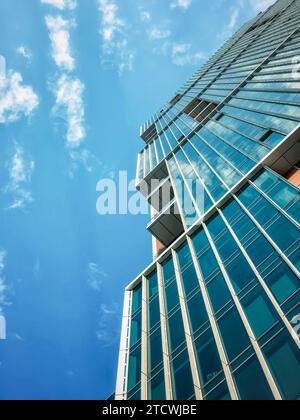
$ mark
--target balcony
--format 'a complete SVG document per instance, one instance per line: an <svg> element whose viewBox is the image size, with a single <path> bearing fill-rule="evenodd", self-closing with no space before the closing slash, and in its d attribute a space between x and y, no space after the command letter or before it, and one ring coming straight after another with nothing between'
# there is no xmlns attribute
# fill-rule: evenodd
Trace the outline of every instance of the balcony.
<svg viewBox="0 0 300 420"><path fill-rule="evenodd" d="M184 230L179 211L177 203L174 197L163 209L152 218L147 227L147 230L163 244L168 247L172 243L182 234Z"/></svg>

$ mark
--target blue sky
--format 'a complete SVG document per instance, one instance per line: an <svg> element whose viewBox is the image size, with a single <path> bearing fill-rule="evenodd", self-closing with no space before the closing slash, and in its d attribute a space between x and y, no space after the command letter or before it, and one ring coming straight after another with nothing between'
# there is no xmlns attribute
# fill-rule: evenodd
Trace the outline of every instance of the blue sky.
<svg viewBox="0 0 300 420"><path fill-rule="evenodd" d="M104 177L116 178L120 170L126 170L130 179L135 177L136 155L143 143L138 139L139 125L170 98L178 87L244 22L273 1L265 0L0 0L0 55L5 58L6 70L4 75L4 60L0 61L0 148L0 312L7 319L7 341L0 341L0 399L103 399L114 391L123 289L151 260L151 237L146 231L147 216L101 216L96 212L97 182Z"/></svg>

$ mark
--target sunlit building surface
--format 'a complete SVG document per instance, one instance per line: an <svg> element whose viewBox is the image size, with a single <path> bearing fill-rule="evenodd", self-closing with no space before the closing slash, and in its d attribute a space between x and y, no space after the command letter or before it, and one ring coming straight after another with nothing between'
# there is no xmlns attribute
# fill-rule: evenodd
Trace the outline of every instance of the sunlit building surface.
<svg viewBox="0 0 300 420"><path fill-rule="evenodd" d="M300 398L300 273L300 65L300 0L280 0L241 28L176 94L170 101L143 126L140 133L144 146L138 157L137 187L150 203L153 216L147 228L153 236L154 259L152 264L126 288L116 393L116 399L135 400L295 400Z"/></svg>

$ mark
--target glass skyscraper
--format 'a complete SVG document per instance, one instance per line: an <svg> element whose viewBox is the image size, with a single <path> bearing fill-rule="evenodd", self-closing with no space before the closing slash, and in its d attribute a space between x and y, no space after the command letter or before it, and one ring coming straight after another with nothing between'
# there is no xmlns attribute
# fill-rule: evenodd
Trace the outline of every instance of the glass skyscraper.
<svg viewBox="0 0 300 420"><path fill-rule="evenodd" d="M142 127L140 135L145 144L138 156L137 187L151 204L152 218L147 228L153 236L154 261L126 289L115 399L136 400L300 400L300 188L300 0L280 0L267 10L245 25L177 92L173 98Z"/></svg>

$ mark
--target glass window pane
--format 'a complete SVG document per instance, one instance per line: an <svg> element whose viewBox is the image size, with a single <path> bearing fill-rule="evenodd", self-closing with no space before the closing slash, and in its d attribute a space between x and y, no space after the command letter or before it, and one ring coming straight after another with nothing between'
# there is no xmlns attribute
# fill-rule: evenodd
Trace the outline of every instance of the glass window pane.
<svg viewBox="0 0 300 420"><path fill-rule="evenodd" d="M132 314L133 314L141 307L142 303L142 286L140 286L133 291L132 300Z"/></svg>
<svg viewBox="0 0 300 420"><path fill-rule="evenodd" d="M234 375L235 380L241 400L250 400L254 401L259 400L274 400L274 397L269 386L265 376L259 363L256 357L254 357L245 363Z"/></svg>
<svg viewBox="0 0 300 420"><path fill-rule="evenodd" d="M151 380L149 388L150 396L149 394L149 399L151 400L158 401L162 401L166 400L165 384L164 371L162 371Z"/></svg>
<svg viewBox="0 0 300 420"><path fill-rule="evenodd" d="M273 326L276 321L280 320L279 316L275 310L271 302L266 294L263 289L259 286L242 300L242 304L247 317L249 321L253 331L257 338L258 338L270 328Z"/></svg>
<svg viewBox="0 0 300 420"><path fill-rule="evenodd" d="M236 309L230 310L227 314L220 319L218 323L221 334L229 361L232 361L244 351L251 343L241 319ZM234 338L232 336L234 330Z"/></svg>
<svg viewBox="0 0 300 420"><path fill-rule="evenodd" d="M185 340L185 335L182 317L181 312L181 310L178 310L169 320L169 333L170 341L171 353L181 345Z"/></svg>
<svg viewBox="0 0 300 420"><path fill-rule="evenodd" d="M219 374L222 370L222 366L220 358L214 338L211 328L209 330L199 337L195 342L195 347L199 369L201 384L203 388L209 381L210 381Z"/></svg>
<svg viewBox="0 0 300 420"><path fill-rule="evenodd" d="M195 393L194 388L192 375L189 360L188 352L186 350L180 354L172 363L172 370L174 393L174 400L187 400Z"/></svg>
<svg viewBox="0 0 300 420"><path fill-rule="evenodd" d="M155 270L155 272L151 274L148 278L148 296L149 300L158 293L158 280L157 273Z"/></svg>
<svg viewBox="0 0 300 420"><path fill-rule="evenodd" d="M286 331L265 347L264 352L272 372L282 393L284 398L288 400L297 400L300 396L300 351L287 331Z"/></svg>
<svg viewBox="0 0 300 420"><path fill-rule="evenodd" d="M130 352L129 361L128 386L128 390L130 390L138 384L141 380L141 347L140 345L137 349L132 352Z"/></svg>
<svg viewBox="0 0 300 420"><path fill-rule="evenodd" d="M188 310L191 327L193 333L195 333L204 323L208 321L208 316L202 295L203 294L199 291L195 296L190 299L187 303Z"/></svg>
<svg viewBox="0 0 300 420"><path fill-rule="evenodd" d="M270 288L275 297L280 304L282 303L297 290L299 289L300 283L299 279L293 273L287 265L283 263L266 278L266 282Z"/></svg>
<svg viewBox="0 0 300 420"><path fill-rule="evenodd" d="M159 328L148 338L149 342L148 359L149 372L152 372L157 366L163 362L162 342L161 329Z"/></svg>
<svg viewBox="0 0 300 420"><path fill-rule="evenodd" d="M208 395L205 398L205 400L210 401L226 401L231 400L231 399L227 384L228 383L224 382L213 391Z"/></svg>
<svg viewBox="0 0 300 420"><path fill-rule="evenodd" d="M231 295L224 278L222 274L220 273L207 285L207 289L209 294L210 300L212 304L214 311L217 312L222 308L232 299Z"/></svg>
<svg viewBox="0 0 300 420"><path fill-rule="evenodd" d="M139 312L132 318L131 325L130 341L130 345L131 347L135 344L141 339L142 323L142 316L141 312Z"/></svg>

